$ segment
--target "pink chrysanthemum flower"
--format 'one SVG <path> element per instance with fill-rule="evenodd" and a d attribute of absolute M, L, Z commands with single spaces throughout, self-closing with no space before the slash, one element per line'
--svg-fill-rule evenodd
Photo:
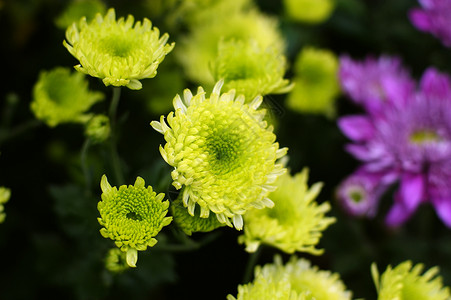
<path fill-rule="evenodd" d="M 345 135 L 354 142 L 347 146 L 347 150 L 363 163 L 362 169 L 368 174 L 379 176 L 378 183 L 367 189 L 361 189 L 377 198 L 372 205 L 377 205 L 377 200 L 383 190 L 395 181 L 399 181 L 399 188 L 394 195 L 394 203 L 387 216 L 386 221 L 388 225 L 399 226 L 413 215 L 421 203 L 429 203 L 433 204 L 439 216 L 446 225 L 451 227 L 451 147 L 451 78 L 431 68 L 424 73 L 417 92 L 408 98 L 403 105 L 384 105 L 377 116 L 369 114 L 363 115 L 342 117 L 338 122 L 340 128 Z M 348 184 L 346 180 L 339 189 L 344 189 Z M 360 177 L 360 181 L 368 181 L 368 177 Z M 338 195 L 346 203 L 346 197 Z M 357 172 L 353 177 L 360 176 Z"/>

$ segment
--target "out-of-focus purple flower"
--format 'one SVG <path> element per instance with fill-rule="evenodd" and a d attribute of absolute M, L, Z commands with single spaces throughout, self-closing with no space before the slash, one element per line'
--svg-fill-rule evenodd
<path fill-rule="evenodd" d="M 390 174 L 399 180 L 399 188 L 394 195 L 394 203 L 386 218 L 386 224 L 393 226 L 399 226 L 412 216 L 422 202 L 428 202 L 433 204 L 438 214 L 445 224 L 451 228 L 451 79 L 447 76 L 430 67 L 424 74 L 420 82 L 418 91 L 410 96 L 403 106 L 387 106 L 377 115 L 368 115 L 346 116 L 338 120 L 339 129 L 354 142 L 346 146 L 347 150 L 364 163 L 363 167 L 367 172 L 379 174 Z"/>
<path fill-rule="evenodd" d="M 422 7 L 423 8 L 415 8 L 410 11 L 409 14 L 410 19 L 414 26 L 423 31 L 430 33 L 442 41 L 445 46 L 451 47 L 451 20 L 449 16 L 451 15 L 451 1 L 447 0 L 418 0 Z"/>
<path fill-rule="evenodd" d="M 369 57 L 363 61 L 356 61 L 347 56 L 340 57 L 339 77 L 340 83 L 344 92 L 356 103 L 363 106 L 369 114 L 378 114 L 388 105 L 402 106 L 415 90 L 415 83 L 408 71 L 404 69 L 399 58 L 387 56 L 383 56 L 376 58 Z"/>
<path fill-rule="evenodd" d="M 435 164 L 432 164 L 429 169 L 426 179 L 427 183 L 426 197 L 430 198 L 432 203 L 433 204 L 438 215 L 445 224 L 449 227 L 451 227 L 451 159 Z"/>
<path fill-rule="evenodd" d="M 384 174 L 366 172 L 363 168 L 361 168 L 353 173 L 342 182 L 337 189 L 336 196 L 340 204 L 343 208 L 345 212 L 352 216 L 359 217 L 375 217 L 379 205 L 379 201 L 381 196 L 392 182 L 391 183 L 386 175 L 384 180 Z"/>

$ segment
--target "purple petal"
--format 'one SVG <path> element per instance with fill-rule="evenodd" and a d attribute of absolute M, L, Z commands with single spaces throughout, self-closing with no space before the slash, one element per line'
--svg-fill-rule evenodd
<path fill-rule="evenodd" d="M 408 174 L 410 173 L 402 175 L 399 192 L 399 200 L 405 207 L 408 211 L 413 212 L 415 211 L 423 198 L 424 194 L 425 180 L 423 174 Z"/>
<path fill-rule="evenodd" d="M 449 76 L 443 73 L 441 73 L 435 69 L 431 67 L 426 70 L 423 75 L 420 82 L 420 88 L 423 93 L 432 98 L 436 98 L 443 99 L 451 97 L 451 80 Z"/>
<path fill-rule="evenodd" d="M 419 2 L 423 8 L 429 9 L 434 7 L 433 6 L 435 5 L 435 0 L 419 0 Z"/>
<path fill-rule="evenodd" d="M 428 14 L 423 11 L 419 9 L 414 9 L 410 11 L 409 16 L 410 19 L 413 24 L 419 29 L 423 31 L 427 31 L 431 28 L 431 24 L 430 19 Z"/>
<path fill-rule="evenodd" d="M 343 117 L 338 120 L 338 125 L 340 129 L 346 136 L 352 140 L 357 141 L 364 141 L 368 140 L 372 138 L 374 133 L 374 128 L 369 118 L 365 116 L 361 115 L 357 115 L 355 116 L 347 116 Z"/>
<path fill-rule="evenodd" d="M 435 200 L 434 199 L 433 204 L 438 215 L 442 221 L 446 226 L 451 228 L 451 199 L 442 199 L 440 200 Z"/>
<path fill-rule="evenodd" d="M 400 203 L 395 203 L 391 208 L 387 215 L 385 219 L 385 223 L 389 226 L 392 227 L 397 227 L 401 225 L 410 218 L 410 213 L 406 210 L 405 206 Z"/>
<path fill-rule="evenodd" d="M 404 106 L 410 97 L 414 94 L 416 87 L 416 82 L 406 75 L 405 78 L 394 78 L 391 76 L 387 76 L 380 81 L 385 91 L 387 100 L 388 102 L 400 107 Z"/>
<path fill-rule="evenodd" d="M 424 176 L 421 174 L 404 174 L 401 179 L 400 188 L 395 195 L 395 202 L 388 213 L 386 217 L 385 221 L 388 226 L 395 227 L 402 225 L 406 221 L 411 217 L 418 207 L 421 202 L 423 198 L 424 188 Z"/>
<path fill-rule="evenodd" d="M 373 160 L 374 156 L 371 151 L 367 146 L 363 145 L 351 144 L 345 145 L 345 149 L 356 158 L 363 161 L 368 161 Z"/>

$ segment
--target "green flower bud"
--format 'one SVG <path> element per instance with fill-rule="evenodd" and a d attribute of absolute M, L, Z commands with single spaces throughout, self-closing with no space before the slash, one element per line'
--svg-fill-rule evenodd
<path fill-rule="evenodd" d="M 103 115 L 96 115 L 87 122 L 85 129 L 85 135 L 95 142 L 102 142 L 106 140 L 110 135 L 110 124 L 109 119 L 107 116 Z"/>
<path fill-rule="evenodd" d="M 212 231 L 217 228 L 224 226 L 224 224 L 220 223 L 214 214 L 210 214 L 208 218 L 201 218 L 198 210 L 194 212 L 194 216 L 190 215 L 187 210 L 184 206 L 181 198 L 182 192 L 177 199 L 171 203 L 170 208 L 174 221 L 183 232 L 188 235 L 192 235 L 193 232 L 208 232 Z"/>

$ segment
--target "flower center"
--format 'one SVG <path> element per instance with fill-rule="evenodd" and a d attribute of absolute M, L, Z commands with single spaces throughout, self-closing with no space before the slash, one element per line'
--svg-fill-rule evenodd
<path fill-rule="evenodd" d="M 111 35 L 103 38 L 100 41 L 101 48 L 107 53 L 108 53 L 113 56 L 120 57 L 124 58 L 129 56 L 132 48 L 132 44 L 129 39 L 119 35 Z"/>
<path fill-rule="evenodd" d="M 247 74 L 248 67 L 243 64 L 236 64 L 238 65 L 234 65 L 225 72 L 225 79 L 230 80 L 240 80 L 249 78 L 249 74 Z"/>
<path fill-rule="evenodd" d="M 349 197 L 353 203 L 358 203 L 362 202 L 364 197 L 363 196 L 362 192 L 359 190 L 353 190 L 349 192 Z"/>
<path fill-rule="evenodd" d="M 418 130 L 414 132 L 410 135 L 410 141 L 415 144 L 420 145 L 432 142 L 437 142 L 441 140 L 441 138 L 435 131 L 427 129 L 423 129 L 425 130 Z"/>
<path fill-rule="evenodd" d="M 129 219 L 137 221 L 142 221 L 142 217 L 138 214 L 135 212 L 131 211 L 126 214 L 126 218 Z"/>
<path fill-rule="evenodd" d="M 218 174 L 223 174 L 228 172 L 234 169 L 239 166 L 239 158 L 241 145 L 239 136 L 232 133 L 226 134 L 213 134 L 207 137 L 207 150 L 210 155 L 210 161 L 213 171 Z"/>

